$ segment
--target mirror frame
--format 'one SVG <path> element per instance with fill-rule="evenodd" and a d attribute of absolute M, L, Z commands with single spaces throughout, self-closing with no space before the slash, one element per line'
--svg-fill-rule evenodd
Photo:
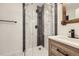
<path fill-rule="evenodd" d="M 66 11 L 66 3 L 62 3 L 62 19 L 61 24 L 63 25 L 75 23 L 79 23 L 79 18 L 77 18 L 70 20 L 66 18 L 67 14 L 66 16 L 67 9 Z"/>

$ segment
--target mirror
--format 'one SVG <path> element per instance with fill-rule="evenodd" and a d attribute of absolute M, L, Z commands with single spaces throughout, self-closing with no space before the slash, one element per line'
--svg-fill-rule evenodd
<path fill-rule="evenodd" d="M 63 3 L 62 5 L 62 9 L 63 13 L 62 11 L 63 15 L 62 19 L 63 19 L 61 23 L 63 25 L 69 24 L 72 23 L 78 23 L 79 21 L 79 3 Z"/>
<path fill-rule="evenodd" d="M 68 3 L 66 4 L 66 8 L 67 14 L 66 15 L 69 20 L 76 19 L 74 18 L 79 18 L 79 12 L 78 14 L 79 10 L 79 3 Z"/>

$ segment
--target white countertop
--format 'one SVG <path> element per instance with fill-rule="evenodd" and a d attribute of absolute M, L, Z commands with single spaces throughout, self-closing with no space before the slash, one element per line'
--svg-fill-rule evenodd
<path fill-rule="evenodd" d="M 61 35 L 56 35 L 58 36 L 48 36 L 48 38 L 54 40 L 65 44 L 79 49 L 79 39 L 71 38 L 69 38 L 65 36 Z"/>

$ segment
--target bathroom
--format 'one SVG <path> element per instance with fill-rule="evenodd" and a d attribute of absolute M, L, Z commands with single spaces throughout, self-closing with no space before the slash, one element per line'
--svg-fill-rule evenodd
<path fill-rule="evenodd" d="M 79 6 L 79 3 L 68 3 L 70 4 L 66 3 L 0 3 L 0 48 L 1 46 L 0 51 L 0 56 L 79 56 L 79 51 L 78 53 L 79 47 L 79 43 L 78 45 L 79 39 L 78 41 L 79 37 L 79 32 L 78 34 L 79 30 L 78 28 L 79 24 L 79 18 L 78 20 L 79 13 L 78 15 L 79 9 L 78 10 Z M 75 13 L 73 12 L 74 8 L 77 9 Z M 73 19 L 74 18 L 68 18 L 71 17 L 75 16 L 75 15 L 77 16 Z M 72 13 L 70 14 L 68 14 L 71 10 Z M 67 14 L 67 10 L 69 10 L 69 11 Z M 53 49 L 57 49 L 57 51 L 55 50 Z M 62 51 L 59 50 L 62 49 Z M 72 19 L 74 20 L 69 20 Z M 69 8 L 71 9 L 68 9 Z"/>

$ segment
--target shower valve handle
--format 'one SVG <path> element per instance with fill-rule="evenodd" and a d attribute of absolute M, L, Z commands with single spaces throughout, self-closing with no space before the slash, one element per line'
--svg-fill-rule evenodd
<path fill-rule="evenodd" d="M 36 24 L 35 26 L 36 30 L 38 27 Z"/>

